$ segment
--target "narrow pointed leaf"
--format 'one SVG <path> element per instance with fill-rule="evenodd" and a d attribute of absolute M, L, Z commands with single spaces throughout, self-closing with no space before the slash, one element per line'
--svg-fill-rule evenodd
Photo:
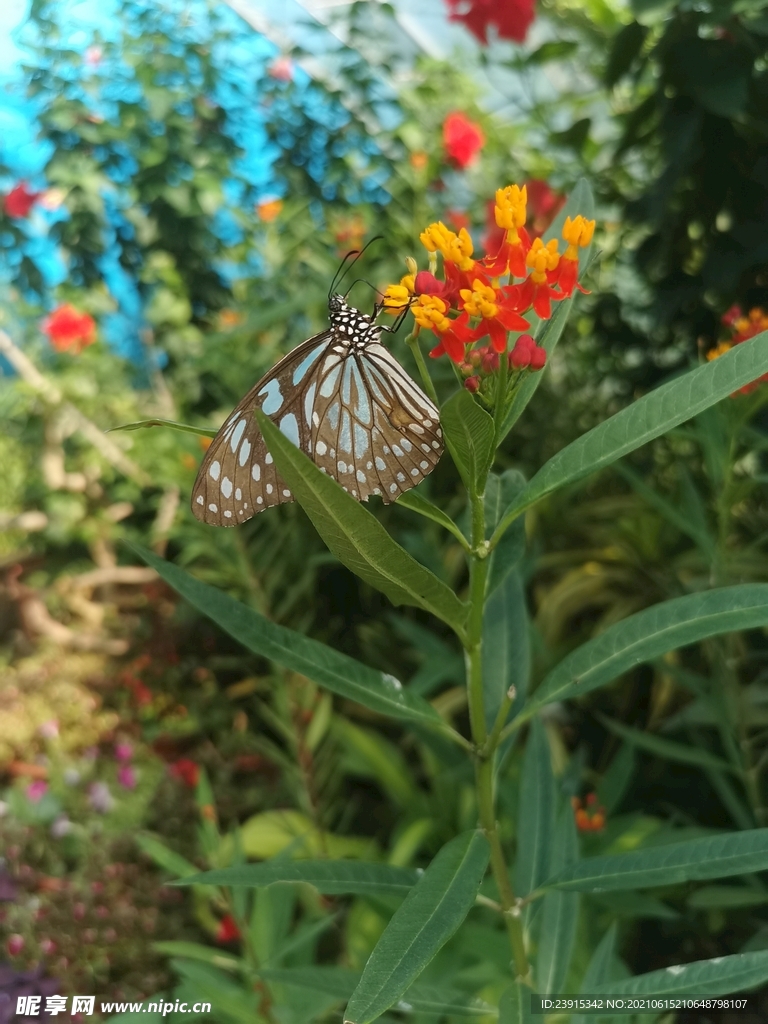
<path fill-rule="evenodd" d="M 132 549 L 184 598 L 252 652 L 306 676 L 327 689 L 381 714 L 434 727 L 444 727 L 441 718 L 428 702 L 404 690 L 397 680 L 304 635 L 273 623 L 257 612 L 219 590 L 197 580 L 181 569 L 138 545 L 131 545 Z"/>
<path fill-rule="evenodd" d="M 517 856 L 515 868 L 515 894 L 523 898 L 536 890 L 549 874 L 549 866 L 554 837 L 555 809 L 555 782 L 552 770 L 549 742 L 543 725 L 539 719 L 535 719 L 528 737 L 520 781 L 519 810 L 517 830 Z"/>
<path fill-rule="evenodd" d="M 613 922 L 599 943 L 595 950 L 582 980 L 580 994 L 590 995 L 601 985 L 608 982 L 613 973 L 614 953 L 617 927 L 616 922 Z M 571 1019 L 571 1024 L 587 1024 L 597 1019 L 594 1015 L 574 1015 Z M 601 1022 L 606 1019 L 601 1017 Z"/>
<path fill-rule="evenodd" d="M 541 321 L 532 313 L 527 314 L 537 345 L 545 348 L 549 360 L 554 351 L 570 315 L 575 296 L 556 303 L 550 320 Z M 580 214 L 589 219 L 593 219 L 595 207 L 592 189 L 587 179 L 582 178 L 577 183 L 560 213 L 543 237 L 544 242 L 560 237 L 566 216 L 573 218 Z M 518 419 L 535 393 L 545 375 L 540 372 L 532 372 L 527 375 L 519 389 L 505 418 L 500 434 L 503 439 Z M 591 244 L 579 251 L 579 277 L 583 278 L 593 261 Z"/>
<path fill-rule="evenodd" d="M 734 770 L 730 764 L 705 749 L 673 741 L 614 721 L 598 713 L 597 717 L 609 730 L 620 736 L 636 747 L 662 758 L 718 771 L 732 772 Z"/>
<path fill-rule="evenodd" d="M 628 669 L 682 646 L 722 633 L 764 626 L 768 621 L 768 584 L 745 584 L 688 595 L 663 602 L 620 621 L 571 653 L 546 676 L 518 717 L 521 722 L 530 717 L 546 704 L 580 696 L 615 679 Z"/>
<path fill-rule="evenodd" d="M 542 994 L 553 995 L 562 992 L 572 955 L 578 920 L 580 894 L 576 892 L 554 890 L 544 896 L 538 954 L 536 964 L 537 987 Z M 562 810 L 558 824 L 551 859 L 550 869 L 555 873 L 578 862 L 578 839 L 573 811 L 567 802 Z"/>
<path fill-rule="evenodd" d="M 323 993 L 340 1000 L 348 1000 L 362 976 L 359 972 L 337 967 L 308 966 L 293 968 L 259 968 L 258 973 L 265 981 Z M 439 987 L 416 984 L 407 990 L 397 1006 L 398 1012 L 415 1012 L 470 1017 L 494 1015 L 494 1008 L 480 1000 L 469 997 L 464 993 L 441 986 Z"/>
<path fill-rule="evenodd" d="M 580 437 L 552 457 L 534 476 L 497 528 L 493 541 L 497 541 L 514 518 L 550 493 L 608 465 L 715 404 L 768 371 L 768 331 L 736 346 L 723 356 L 684 374 L 651 392 Z"/>
<path fill-rule="evenodd" d="M 178 881 L 179 885 L 198 884 L 234 887 L 262 887 L 278 882 L 303 882 L 314 886 L 320 893 L 328 895 L 385 895 L 406 896 L 419 877 L 417 870 L 391 866 L 387 864 L 355 861 L 293 861 L 281 858 L 256 864 L 246 864 L 201 873 Z"/>
<path fill-rule="evenodd" d="M 211 438 L 215 437 L 218 432 L 217 428 L 208 428 L 180 423 L 175 421 L 164 419 L 145 419 L 147 420 L 137 421 L 110 428 L 105 432 L 128 431 L 154 427 L 163 427 L 189 433 Z"/>
<path fill-rule="evenodd" d="M 530 639 L 524 587 L 518 572 L 511 572 L 487 601 L 483 615 L 483 641 L 482 646 L 484 703 L 486 714 L 487 726 L 492 726 L 503 699 L 512 686 L 517 691 L 516 706 L 520 706 L 526 695 L 530 670 Z"/>
<path fill-rule="evenodd" d="M 448 586 L 417 561 L 394 541 L 377 519 L 335 481 L 325 474 L 278 429 L 267 416 L 256 410 L 255 414 L 267 445 L 281 474 L 330 550 L 345 565 L 367 583 L 384 593 L 393 603 L 414 605 L 430 612 L 461 634 L 466 620 L 466 607 Z"/>
<path fill-rule="evenodd" d="M 519 982 L 515 983 L 504 991 L 499 1002 L 499 1024 L 533 1024 L 538 1018 L 533 1016 L 531 1009 L 531 998 L 532 990 L 527 986 Z"/>
<path fill-rule="evenodd" d="M 619 981 L 605 983 L 594 990 L 594 994 L 602 993 L 629 996 L 655 995 L 660 996 L 707 995 L 712 996 L 747 991 L 768 982 L 768 949 L 755 952 L 741 953 L 676 965 Z"/>
<path fill-rule="evenodd" d="M 442 848 L 393 916 L 368 960 L 361 979 L 347 1006 L 344 1020 L 357 1024 L 368 1024 L 400 1000 L 408 988 L 458 928 L 473 905 L 488 863 L 489 851 L 487 840 L 479 831 L 459 835 Z"/>
<path fill-rule="evenodd" d="M 746 831 L 711 836 L 634 851 L 619 855 L 608 855 L 586 859 L 559 872 L 541 886 L 541 890 L 562 889 L 595 893 L 680 884 L 686 882 L 726 877 L 768 870 L 768 827 Z"/>
<path fill-rule="evenodd" d="M 737 909 L 765 905 L 768 901 L 768 891 L 743 886 L 706 886 L 692 893 L 687 902 L 688 907 L 694 909 Z"/>
<path fill-rule="evenodd" d="M 465 485 L 470 491 L 482 486 L 494 459 L 494 420 L 463 387 L 458 391 L 442 406 L 440 416 L 447 446 Z"/>
<path fill-rule="evenodd" d="M 519 517 L 513 523 L 490 554 L 486 592 L 489 597 L 504 581 L 509 573 L 515 569 L 524 553 L 526 540 L 524 517 Z M 519 471 L 509 469 L 499 476 L 490 473 L 487 481 L 484 501 L 487 535 L 488 540 L 508 508 L 526 485 L 525 477 Z"/>
<path fill-rule="evenodd" d="M 465 549 L 469 550 L 470 545 L 458 526 L 451 518 L 438 507 L 413 489 L 402 494 L 397 500 L 396 504 L 415 512 L 437 523 L 456 537 Z"/>

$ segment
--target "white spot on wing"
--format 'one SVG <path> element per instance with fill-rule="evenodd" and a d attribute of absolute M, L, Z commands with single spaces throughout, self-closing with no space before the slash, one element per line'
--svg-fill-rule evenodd
<path fill-rule="evenodd" d="M 207 506 L 209 511 L 214 513 L 218 512 L 218 507 L 215 503 L 211 503 Z"/>
<path fill-rule="evenodd" d="M 199 506 L 204 504 L 204 500 L 202 495 L 198 495 L 196 502 Z"/>
<path fill-rule="evenodd" d="M 209 468 L 209 475 L 214 481 L 218 481 L 220 474 L 221 469 L 221 465 L 219 461 L 215 460 L 211 464 Z"/>
<path fill-rule="evenodd" d="M 258 463 L 254 463 L 252 467 L 251 473 L 253 480 L 259 482 L 261 475 L 261 468 Z"/>
<path fill-rule="evenodd" d="M 224 477 L 221 483 L 221 491 L 225 498 L 229 499 L 232 495 L 233 487 L 232 481 L 227 477 Z"/>
<path fill-rule="evenodd" d="M 235 428 L 230 439 L 230 446 L 233 453 L 235 453 L 242 437 L 246 427 L 246 423 L 245 419 L 241 419 Z"/>
<path fill-rule="evenodd" d="M 240 448 L 238 460 L 239 464 L 241 467 L 245 466 L 251 451 L 251 444 L 248 439 L 244 439 Z"/>

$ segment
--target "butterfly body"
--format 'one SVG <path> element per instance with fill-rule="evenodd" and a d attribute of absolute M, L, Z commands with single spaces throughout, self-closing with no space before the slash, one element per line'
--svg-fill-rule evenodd
<path fill-rule="evenodd" d="M 373 493 L 389 503 L 422 480 L 436 466 L 444 447 L 437 408 L 379 341 L 384 328 L 336 295 L 329 300 L 329 329 L 297 346 L 263 377 L 241 401 L 215 437 L 200 468 L 192 493 L 192 510 L 197 518 L 211 525 L 234 526 L 270 506 L 294 500 L 289 487 L 278 474 L 255 419 L 254 409 L 261 409 L 291 441 L 358 500 L 366 500 Z"/>

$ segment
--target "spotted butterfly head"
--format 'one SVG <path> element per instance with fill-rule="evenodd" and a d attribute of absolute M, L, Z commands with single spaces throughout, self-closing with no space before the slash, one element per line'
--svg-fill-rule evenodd
<path fill-rule="evenodd" d="M 331 328 L 342 336 L 346 336 L 352 340 L 361 341 L 371 340 L 372 331 L 378 337 L 381 329 L 375 324 L 372 316 L 361 312 L 354 307 L 348 304 L 343 296 L 339 294 L 333 294 L 329 300 L 329 317 Z"/>

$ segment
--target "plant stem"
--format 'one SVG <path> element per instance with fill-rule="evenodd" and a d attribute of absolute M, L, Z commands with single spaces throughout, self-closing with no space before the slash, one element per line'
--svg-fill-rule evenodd
<path fill-rule="evenodd" d="M 472 550 L 470 554 L 470 608 L 465 646 L 467 670 L 470 719 L 475 755 L 476 792 L 479 820 L 490 846 L 490 860 L 508 933 L 517 976 L 526 979 L 529 973 L 522 926 L 503 852 L 495 814 L 493 778 L 493 758 L 496 744 L 490 744 L 485 715 L 483 684 L 482 648 L 483 619 L 488 563 L 481 546 L 485 538 L 485 523 L 483 495 L 474 493 L 470 495 L 472 515 Z M 499 729 L 495 727 L 490 735 L 498 742 Z"/>

